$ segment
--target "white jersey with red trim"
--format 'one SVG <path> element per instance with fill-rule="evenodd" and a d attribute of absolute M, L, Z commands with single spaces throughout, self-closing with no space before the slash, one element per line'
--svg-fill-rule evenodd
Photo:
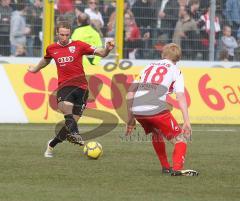
<path fill-rule="evenodd" d="M 134 97 L 132 109 L 134 115 L 143 115 L 145 116 L 157 114 L 167 109 L 167 105 L 166 101 L 167 95 L 173 92 L 175 93 L 182 92 L 184 93 L 184 83 L 183 76 L 180 70 L 177 66 L 169 60 L 165 59 L 150 64 L 145 67 L 140 74 L 139 80 L 136 80 L 135 83 L 138 84 L 138 87 Z"/>

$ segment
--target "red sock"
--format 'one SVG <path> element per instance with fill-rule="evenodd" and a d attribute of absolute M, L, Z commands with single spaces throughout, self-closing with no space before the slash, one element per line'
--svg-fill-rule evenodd
<path fill-rule="evenodd" d="M 159 160 L 161 164 L 161 166 L 166 168 L 170 168 L 170 165 L 168 161 L 166 152 L 165 143 L 162 137 L 163 136 L 161 136 L 157 134 L 153 134 L 152 139 L 152 143 Z"/>
<path fill-rule="evenodd" d="M 187 146 L 185 142 L 179 142 L 175 144 L 173 153 L 172 157 L 173 165 L 173 170 L 182 170 L 183 168 L 183 166 L 185 158 Z"/>

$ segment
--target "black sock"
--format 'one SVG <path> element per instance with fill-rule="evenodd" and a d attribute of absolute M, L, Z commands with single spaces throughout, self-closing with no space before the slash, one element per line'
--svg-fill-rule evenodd
<path fill-rule="evenodd" d="M 56 131 L 56 137 L 50 142 L 49 146 L 53 147 L 53 148 L 59 143 L 63 142 L 66 138 L 68 133 L 69 133 L 66 128 L 64 124 L 63 127 L 58 131 Z"/>
<path fill-rule="evenodd" d="M 56 132 L 56 136 L 59 140 L 63 141 L 66 140 L 67 135 L 69 132 L 64 124 L 63 126 L 60 130 L 60 132 L 59 130 L 57 134 Z"/>
<path fill-rule="evenodd" d="M 66 115 L 64 116 L 65 120 L 65 124 L 68 131 L 72 134 L 79 134 L 77 123 L 73 117 L 73 115 L 71 114 Z"/>
<path fill-rule="evenodd" d="M 56 137 L 49 143 L 50 148 L 51 147 L 54 148 L 57 144 L 63 142 L 61 140 Z"/>

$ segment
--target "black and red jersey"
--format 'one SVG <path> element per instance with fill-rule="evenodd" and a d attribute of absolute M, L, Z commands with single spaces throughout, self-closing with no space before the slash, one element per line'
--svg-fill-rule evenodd
<path fill-rule="evenodd" d="M 69 44 L 68 44 L 64 46 L 59 43 L 55 43 L 48 46 L 46 50 L 46 55 L 43 57 L 46 59 L 54 59 L 57 67 L 58 79 L 58 83 L 59 87 L 62 86 L 77 86 L 84 89 L 87 89 L 88 85 L 82 63 L 82 56 L 85 55 L 90 55 L 94 54 L 95 50 L 95 48 L 88 44 L 81 41 L 70 41 Z"/>

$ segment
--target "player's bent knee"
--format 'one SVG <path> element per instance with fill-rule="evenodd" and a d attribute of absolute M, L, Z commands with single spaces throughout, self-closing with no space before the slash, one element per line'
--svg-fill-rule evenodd
<path fill-rule="evenodd" d="M 72 111 L 73 114 L 75 115 L 82 116 L 82 114 L 86 106 L 86 104 L 81 104 L 83 105 L 74 105 Z"/>
<path fill-rule="evenodd" d="M 187 141 L 183 134 L 180 134 L 169 141 L 174 144 L 181 142 L 183 142 L 187 144 Z"/>
<path fill-rule="evenodd" d="M 65 101 L 62 101 L 58 103 L 58 109 L 64 114 L 71 114 L 73 109 L 73 104 L 69 102 Z"/>

